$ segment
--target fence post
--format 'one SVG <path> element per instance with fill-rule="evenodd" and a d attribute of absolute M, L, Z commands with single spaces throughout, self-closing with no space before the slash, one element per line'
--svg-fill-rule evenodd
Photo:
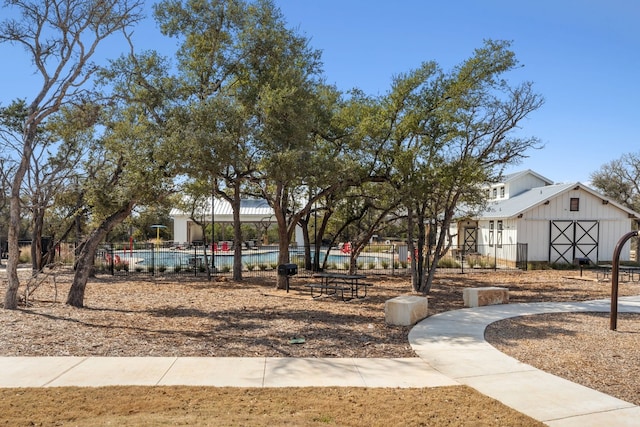
<path fill-rule="evenodd" d="M 108 245 L 107 250 L 109 255 L 108 259 L 109 267 L 109 271 L 112 276 L 114 275 L 114 254 L 113 243 L 108 243 Z"/>
<path fill-rule="evenodd" d="M 395 275 L 395 261 L 396 263 L 395 256 L 395 243 L 391 245 L 391 262 L 392 272 L 392 276 Z"/>
<path fill-rule="evenodd" d="M 151 243 L 151 275 L 154 276 L 155 276 L 155 255 L 156 245 L 153 243 Z"/>

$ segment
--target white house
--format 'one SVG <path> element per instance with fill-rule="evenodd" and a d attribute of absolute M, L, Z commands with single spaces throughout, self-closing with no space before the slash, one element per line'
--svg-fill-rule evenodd
<path fill-rule="evenodd" d="M 493 255 L 500 259 L 515 260 L 517 256 L 518 244 L 526 244 L 528 261 L 540 261 L 554 263 L 573 263 L 576 259 L 587 258 L 594 263 L 611 260 L 615 246 L 622 236 L 631 230 L 633 222 L 640 219 L 639 214 L 603 196 L 596 191 L 581 183 L 557 184 L 531 170 L 527 170 L 505 176 L 502 182 L 491 185 L 487 190 L 489 201 L 487 208 L 472 219 L 457 222 L 457 244 L 467 252 Z M 621 253 L 621 260 L 629 260 L 630 251 L 628 241 Z"/>
<path fill-rule="evenodd" d="M 276 223 L 274 212 L 266 200 L 252 199 L 242 199 L 240 205 L 240 222 L 252 224 L 265 234 L 267 229 Z M 174 207 L 170 212 L 170 216 L 173 221 L 173 231 L 174 241 L 180 243 L 187 243 L 200 242 L 204 240 L 201 226 L 195 223 L 191 217 L 191 213 L 185 212 Z M 200 212 L 196 214 L 196 218 L 202 218 L 202 222 L 209 223 L 212 221 L 216 224 L 233 224 L 233 212 L 230 203 L 222 199 L 215 199 L 214 204 L 215 206 L 213 219 L 211 213 L 211 200 L 209 200 L 207 205 Z M 296 242 L 303 242 L 300 228 L 296 229 Z"/>

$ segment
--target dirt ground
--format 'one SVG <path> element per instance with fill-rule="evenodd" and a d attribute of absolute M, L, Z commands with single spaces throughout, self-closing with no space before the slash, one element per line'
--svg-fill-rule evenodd
<path fill-rule="evenodd" d="M 292 278 L 290 293 L 275 289 L 275 278 L 249 278 L 240 283 L 224 280 L 208 282 L 189 278 L 134 281 L 101 276 L 88 284 L 84 310 L 64 305 L 70 281 L 70 275 L 62 273 L 43 281 L 19 310 L 0 310 L 0 343 L 0 356 L 152 356 L 415 357 L 406 339 L 410 328 L 385 325 L 383 304 L 387 299 L 412 292 L 408 276 L 375 276 L 367 279 L 374 284 L 366 299 L 344 302 L 334 297 L 313 299 L 303 284 L 310 280 L 300 277 Z M 129 425 L 267 425 L 460 425 L 541 425 L 466 387 L 414 390 L 304 389 L 310 396 L 302 399 L 301 390 L 189 389 L 187 396 L 176 388 L 146 388 L 124 387 L 99 389 L 52 389 L 0 390 L 0 421 L 8 425 L 104 425 L 129 419 Z M 523 272 L 468 272 L 464 274 L 439 272 L 429 297 L 429 315 L 463 307 L 462 291 L 465 287 L 497 285 L 509 287 L 510 302 L 579 301 L 610 297 L 610 283 L 596 281 L 594 272 L 558 271 L 547 270 Z M 505 334 L 493 340 L 506 352 L 519 347 L 514 343 L 527 343 L 525 353 L 533 354 L 532 347 L 543 348 L 542 344 L 552 333 L 527 340 L 522 330 L 544 331 L 547 325 L 505 324 Z M 577 333 L 568 333 L 554 345 L 565 348 L 568 339 L 582 340 L 581 349 L 589 355 L 588 343 L 601 346 L 601 336 L 585 340 Z M 620 286 L 620 296 L 640 294 L 640 283 L 625 283 Z M 299 403 L 285 401 L 282 393 L 300 395 Z M 407 416 L 396 422 L 391 416 L 396 414 L 421 414 L 414 418 Z M 576 362 L 567 365 L 566 370 L 576 367 L 578 380 L 582 371 Z M 163 403 L 177 392 L 183 397 L 170 399 L 176 405 Z M 34 411 L 52 404 L 51 411 Z M 567 328 L 555 328 L 561 336 Z M 546 358 L 543 350 L 536 358 Z M 640 330 L 640 321 L 633 322 Z"/>

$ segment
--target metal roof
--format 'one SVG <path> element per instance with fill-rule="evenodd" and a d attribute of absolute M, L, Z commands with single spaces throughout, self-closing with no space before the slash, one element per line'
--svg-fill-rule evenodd
<path fill-rule="evenodd" d="M 507 183 L 525 175 L 531 175 L 536 177 L 543 181 L 547 184 L 550 185 L 554 183 L 553 181 L 545 177 L 530 169 L 526 169 L 528 170 L 519 171 L 509 174 L 504 175 L 501 183 Z"/>
<path fill-rule="evenodd" d="M 571 184 L 559 184 L 533 188 L 508 199 L 494 201 L 490 202 L 484 212 L 479 213 L 479 217 L 484 219 L 499 218 L 507 218 L 514 217 L 554 197 L 567 190 L 576 186 L 576 182 Z"/>
<path fill-rule="evenodd" d="M 240 202 L 240 216 L 260 216 L 269 217 L 274 214 L 273 210 L 269 205 L 267 201 L 262 199 L 242 199 Z M 229 202 L 223 199 L 215 199 L 215 208 L 214 215 L 219 216 L 232 215 L 233 213 L 231 205 Z M 170 212 L 170 216 L 180 216 L 189 215 L 189 213 L 177 208 L 173 208 Z M 205 214 L 210 216 L 211 208 L 211 199 L 209 199 L 205 208 Z"/>
<path fill-rule="evenodd" d="M 516 217 L 522 213 L 558 196 L 563 193 L 572 189 L 579 189 L 605 200 L 611 205 L 626 212 L 636 218 L 640 216 L 638 213 L 602 195 L 589 187 L 584 185 L 579 182 L 574 183 L 558 184 L 533 188 L 508 199 L 494 201 L 490 202 L 485 210 L 478 215 L 479 219 L 509 218 Z"/>

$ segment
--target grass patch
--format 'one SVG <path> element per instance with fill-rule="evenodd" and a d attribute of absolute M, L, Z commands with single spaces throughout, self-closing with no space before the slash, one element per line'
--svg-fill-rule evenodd
<path fill-rule="evenodd" d="M 334 425 L 347 426 L 513 426 L 543 426 L 543 424 L 465 386 L 417 389 L 361 388 L 263 388 L 159 387 L 133 387 L 4 389 L 0 390 L 0 422 L 4 425 L 59 425 L 90 426 L 103 425 L 136 426 L 192 425 L 213 426 L 245 425 L 258 426 L 291 425 L 318 426 Z"/>

